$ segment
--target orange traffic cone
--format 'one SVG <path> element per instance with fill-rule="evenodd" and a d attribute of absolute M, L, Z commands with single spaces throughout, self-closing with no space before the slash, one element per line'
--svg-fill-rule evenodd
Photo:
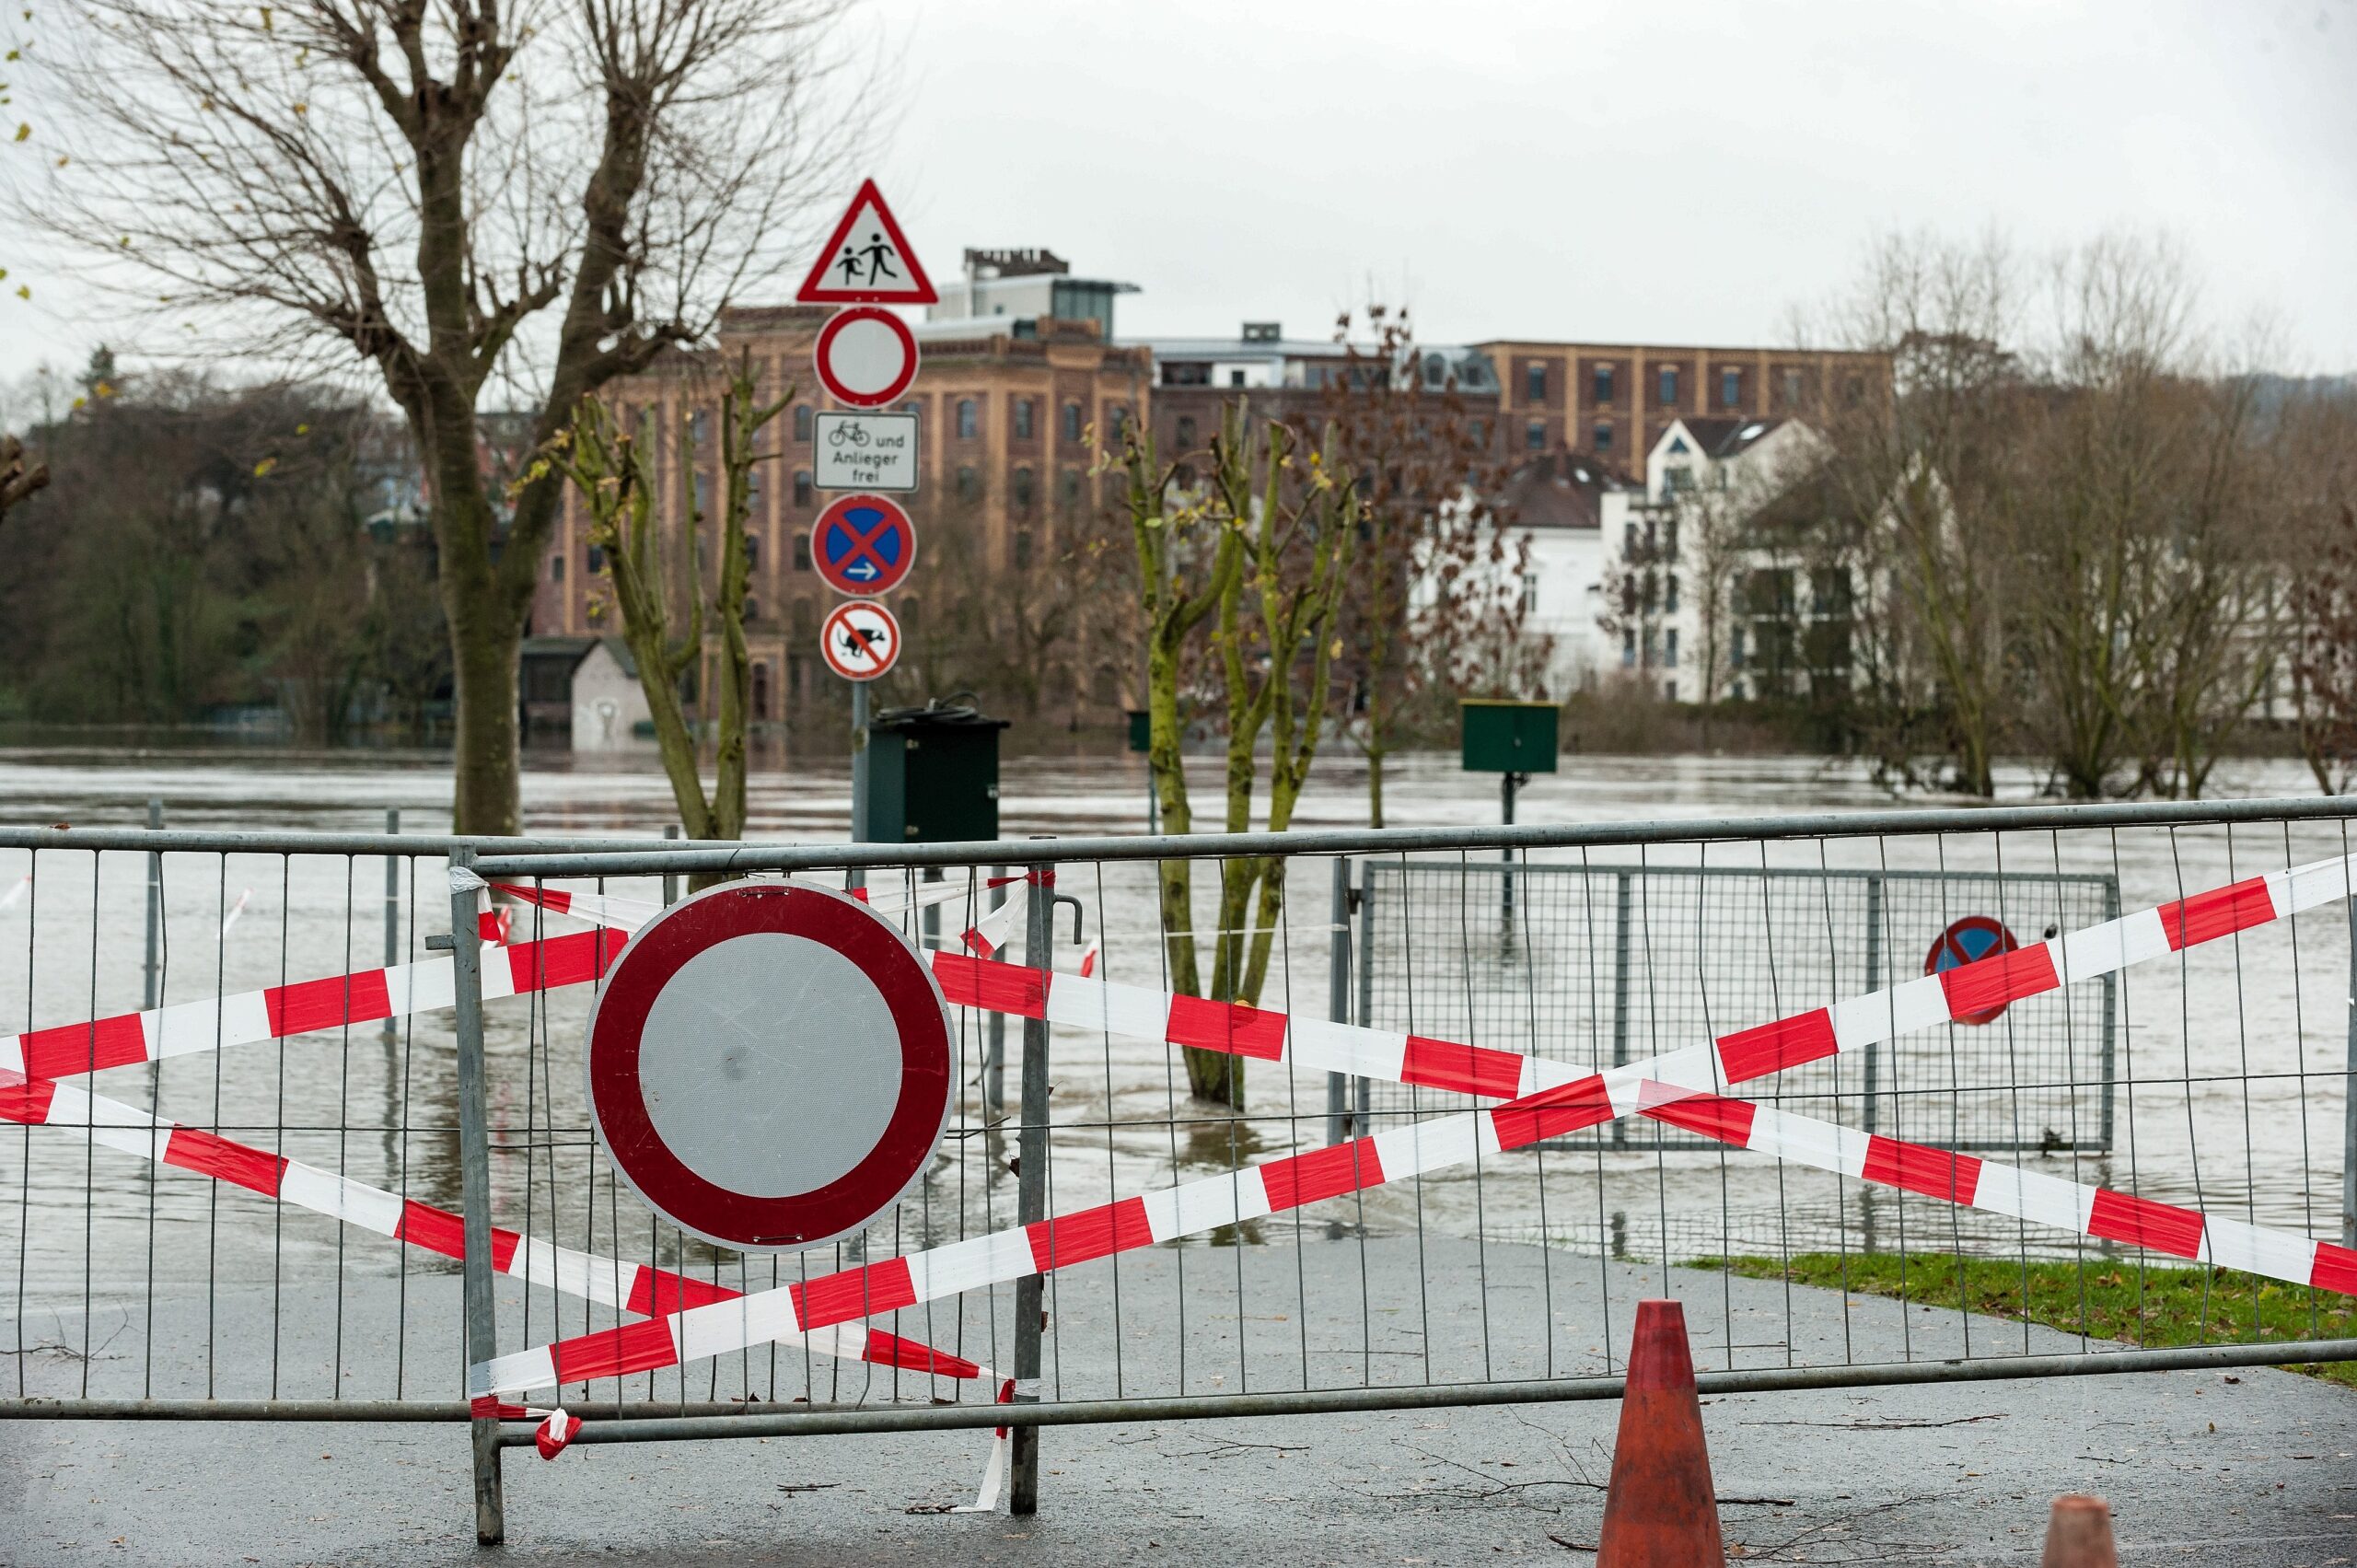
<path fill-rule="evenodd" d="M 2067 1494 L 2054 1500 L 2041 1562 L 2043 1568 L 2119 1568 L 2109 1508 L 2104 1500 L 2091 1495 Z"/>
<path fill-rule="evenodd" d="M 1724 1563 L 1724 1550 L 1681 1302 L 1659 1298 L 1639 1304 L 1597 1556 L 1598 1568 L 1696 1568 Z"/>

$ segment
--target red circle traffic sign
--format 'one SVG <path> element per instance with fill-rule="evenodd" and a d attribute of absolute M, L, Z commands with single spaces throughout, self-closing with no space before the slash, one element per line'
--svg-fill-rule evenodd
<path fill-rule="evenodd" d="M 591 1013 L 586 1077 L 594 1131 L 621 1179 L 663 1218 L 713 1243 L 748 1251 L 818 1247 L 865 1228 L 919 1178 L 946 1127 L 955 1081 L 947 1005 L 924 960 L 895 927 L 861 903 L 824 888 L 741 881 L 710 889 L 668 907 L 634 935 L 611 969 Z"/>
<path fill-rule="evenodd" d="M 822 656 L 834 673 L 855 681 L 874 679 L 888 672 L 896 663 L 900 645 L 900 631 L 896 619 L 885 606 L 871 600 L 854 599 L 835 606 L 821 623 L 820 635 Z"/>
<path fill-rule="evenodd" d="M 870 494 L 854 494 L 837 498 L 821 512 L 813 528 L 812 563 L 824 582 L 840 592 L 859 595 L 887 592 L 900 585 L 914 563 L 916 549 L 914 528 L 904 509 L 888 497 Z"/>
<path fill-rule="evenodd" d="M 820 330 L 814 353 L 817 376 L 829 393 L 840 401 L 858 407 L 877 407 L 900 398 L 915 379 L 919 363 L 918 344 L 907 324 L 893 311 L 874 307 L 855 307 L 838 311 Z"/>
<path fill-rule="evenodd" d="M 2011 931 L 1997 919 L 1984 915 L 1968 915 L 1956 920 L 1938 935 L 1926 956 L 1922 970 L 1927 976 L 1952 970 L 1991 956 L 2016 950 L 2020 945 Z M 1956 1016 L 1956 1022 L 1969 1026 L 1986 1026 L 2002 1016 L 2006 1007 L 2002 1004 L 1992 1008 Z"/>

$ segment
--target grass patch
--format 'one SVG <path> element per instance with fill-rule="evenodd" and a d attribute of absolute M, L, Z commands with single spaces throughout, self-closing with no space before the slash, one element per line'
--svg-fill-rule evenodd
<path fill-rule="evenodd" d="M 1687 1267 L 1728 1271 L 1749 1279 L 1776 1279 L 1947 1308 L 2016 1322 L 2023 1320 L 2091 1337 L 2152 1348 L 2357 1337 L 2357 1298 L 2222 1269 L 2153 1267 L 2107 1259 L 2082 1262 L 1956 1258 L 1942 1254 L 1810 1254 L 1794 1255 L 1788 1263 L 1764 1257 L 1694 1259 Z M 2285 1363 L 2287 1368 L 2357 1388 L 2357 1362 Z"/>

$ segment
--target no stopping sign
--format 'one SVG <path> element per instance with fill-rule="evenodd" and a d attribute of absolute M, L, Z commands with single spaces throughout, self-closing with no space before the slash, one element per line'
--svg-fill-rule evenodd
<path fill-rule="evenodd" d="M 707 1241 L 749 1251 L 819 1247 L 864 1228 L 916 1180 L 941 1138 L 952 1100 L 952 1051 L 946 1005 L 929 969 L 900 931 L 861 903 L 824 889 L 736 882 L 675 903 L 638 931 L 618 958 L 592 1010 L 586 1062 L 588 1099 L 595 1133 L 622 1181 L 661 1216 Z"/>

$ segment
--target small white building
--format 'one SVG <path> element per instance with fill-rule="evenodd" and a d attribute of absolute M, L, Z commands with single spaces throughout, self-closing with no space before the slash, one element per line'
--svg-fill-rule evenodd
<path fill-rule="evenodd" d="M 536 732 L 566 731 L 575 751 L 612 750 L 645 744 L 652 735 L 651 714 L 629 646 L 621 637 L 538 636 L 526 639 L 521 651 L 520 683 L 526 726 Z"/>

